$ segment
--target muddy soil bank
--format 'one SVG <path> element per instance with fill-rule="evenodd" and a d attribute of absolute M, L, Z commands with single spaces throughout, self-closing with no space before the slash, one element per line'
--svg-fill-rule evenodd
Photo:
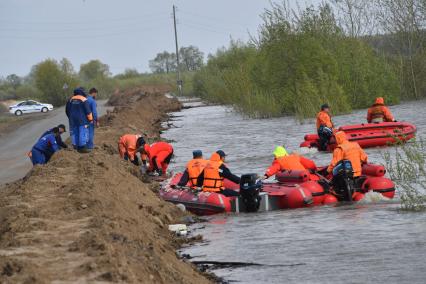
<path fill-rule="evenodd" d="M 101 121 L 102 127 L 97 129 L 95 141 L 97 146 L 91 154 L 79 154 L 73 151 L 62 151 L 56 154 L 47 165 L 34 167 L 23 180 L 0 187 L 0 283 L 94 282 L 165 283 L 209 283 L 193 266 L 178 259 L 175 252 L 177 243 L 167 229 L 167 224 L 181 221 L 185 214 L 173 205 L 160 200 L 153 191 L 154 184 L 143 183 L 136 173 L 137 169 L 132 165 L 119 159 L 116 148 L 118 139 L 123 133 L 145 133 L 152 141 L 159 138 L 160 124 L 167 116 L 166 112 L 179 110 L 180 106 L 179 102 L 161 95 L 142 95 L 129 105 L 125 102 L 119 102 L 123 107 L 108 113 Z"/>

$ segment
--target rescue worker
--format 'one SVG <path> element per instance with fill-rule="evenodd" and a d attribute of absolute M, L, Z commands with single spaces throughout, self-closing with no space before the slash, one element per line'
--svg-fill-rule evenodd
<path fill-rule="evenodd" d="M 94 139 L 95 127 L 99 127 L 96 98 L 98 92 L 96 88 L 91 88 L 89 91 L 89 95 L 87 98 L 88 101 L 90 106 L 90 109 L 93 115 L 93 123 L 89 124 L 89 133 L 87 147 L 89 149 L 93 149 L 94 147 Z"/>
<path fill-rule="evenodd" d="M 147 144 L 144 145 L 141 153 L 143 162 L 146 163 L 147 158 L 149 162 L 149 167 L 146 172 L 154 174 L 157 173 L 161 176 L 165 176 L 169 164 L 172 158 L 173 154 L 173 147 L 169 143 L 160 141 L 155 143 L 151 145 Z"/>
<path fill-rule="evenodd" d="M 59 135 L 55 135 L 57 144 L 61 150 L 61 148 L 68 148 L 68 146 L 67 144 L 63 142 L 61 135 L 66 132 L 66 128 L 64 124 L 59 124 L 58 126 L 50 129 L 46 131 L 42 134 L 40 138 L 47 135 L 48 134 L 54 134 L 53 130 L 56 128 L 58 128 L 59 132 Z"/>
<path fill-rule="evenodd" d="M 239 196 L 239 193 L 235 191 L 224 187 L 224 180 L 225 178 L 235 183 L 240 184 L 240 177 L 233 175 L 227 166 L 226 167 L 225 160 L 226 156 L 225 151 L 219 150 L 212 154 L 212 155 L 206 166 L 202 172 L 198 177 L 197 184 L 203 186 L 203 191 L 208 192 L 213 192 L 220 193 L 226 196 Z"/>
<path fill-rule="evenodd" d="M 333 134 L 334 125 L 331 118 L 330 112 L 330 108 L 328 104 L 324 104 L 321 106 L 321 110 L 317 115 L 316 124 L 317 130 L 319 137 L 319 145 L 318 150 L 323 151 L 327 150 L 327 146 Z"/>
<path fill-rule="evenodd" d="M 191 187 L 195 188 L 198 184 L 197 180 L 199 176 L 206 166 L 208 162 L 207 160 L 203 159 L 203 155 L 201 150 L 196 150 L 194 151 L 193 152 L 193 159 L 188 162 L 186 166 L 185 172 L 183 174 L 178 184 L 176 185 L 181 186 L 185 186 L 189 183 Z"/>
<path fill-rule="evenodd" d="M 56 142 L 60 150 L 61 149 L 68 148 L 67 144 L 64 143 L 61 136 L 66 130 L 65 125 L 61 124 L 57 125 L 59 126 L 50 129 L 46 131 L 42 134 L 40 138 L 49 134 L 55 134 Z M 53 154 L 53 152 L 45 152 L 48 161 Z M 54 129 L 55 131 L 57 127 L 58 131 L 57 136 L 54 132 Z"/>
<path fill-rule="evenodd" d="M 121 158 L 128 160 L 134 164 L 138 166 L 140 163 L 138 158 L 137 153 L 142 151 L 145 141 L 142 135 L 128 134 L 121 136 L 118 142 L 118 150 Z"/>
<path fill-rule="evenodd" d="M 287 170 L 309 170 L 312 172 L 316 171 L 317 167 L 313 161 L 294 153 L 290 155 L 283 146 L 277 146 L 273 153 L 275 158 L 271 166 L 267 170 L 264 176 L 264 180 L 272 176 L 281 171 Z"/>
<path fill-rule="evenodd" d="M 73 138 L 71 140 L 75 143 L 74 147 L 81 153 L 87 153 L 91 151 L 88 149 L 87 145 L 89 133 L 89 126 L 93 121 L 93 115 L 88 101 L 86 97 L 86 94 L 82 88 L 76 88 L 74 91 L 74 96 L 67 102 L 66 107 L 66 113 L 70 121 L 70 125 L 72 125 L 72 134 Z"/>
<path fill-rule="evenodd" d="M 43 164 L 47 163 L 50 159 L 52 155 L 60 149 L 56 141 L 57 137 L 59 135 L 59 129 L 56 127 L 51 130 L 53 132 L 41 137 L 32 148 L 30 157 L 33 165 L 39 164 Z"/>
<path fill-rule="evenodd" d="M 386 107 L 384 103 L 384 99 L 382 97 L 378 97 L 375 102 L 368 110 L 367 119 L 368 123 L 373 123 L 390 122 L 394 122 L 395 120 L 392 114 L 388 108 L 389 107 Z"/>
<path fill-rule="evenodd" d="M 354 177 L 359 177 L 362 172 L 362 163 L 367 163 L 368 157 L 359 144 L 355 142 L 351 142 L 347 140 L 346 135 L 343 131 L 340 131 L 335 134 L 337 146 L 333 153 L 333 157 L 331 163 L 327 169 L 328 173 L 332 173 L 334 168 L 340 161 L 344 160 L 348 160 L 351 162 L 354 174 Z"/>

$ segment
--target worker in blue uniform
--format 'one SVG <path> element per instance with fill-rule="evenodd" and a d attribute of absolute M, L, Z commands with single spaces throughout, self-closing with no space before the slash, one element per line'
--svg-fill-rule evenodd
<path fill-rule="evenodd" d="M 96 98 L 98 92 L 96 88 L 91 88 L 89 91 L 89 96 L 87 97 L 93 117 L 93 123 L 89 124 L 89 134 L 87 146 L 88 149 L 93 149 L 94 147 L 94 141 L 95 127 L 99 127 Z"/>
<path fill-rule="evenodd" d="M 67 102 L 66 107 L 66 113 L 70 121 L 70 125 L 72 125 L 72 132 L 74 145 L 77 150 L 81 153 L 87 153 L 91 151 L 87 146 L 89 135 L 89 126 L 93 121 L 93 115 L 91 111 L 89 102 L 86 94 L 82 88 L 78 88 L 74 90 L 74 96 Z"/>
<path fill-rule="evenodd" d="M 63 141 L 61 135 L 62 134 L 67 131 L 66 130 L 65 125 L 61 124 L 57 125 L 59 126 L 50 129 L 46 131 L 42 134 L 40 138 L 41 138 L 49 134 L 55 134 L 55 136 L 56 142 L 60 150 L 61 149 L 68 148 L 68 145 L 64 142 Z M 50 158 L 53 154 L 54 153 L 50 151 L 47 153 L 46 151 L 46 155 L 47 159 L 51 159 Z M 56 129 L 58 129 L 58 133 L 55 133 Z"/>
<path fill-rule="evenodd" d="M 31 160 L 33 164 L 33 165 L 40 164 L 44 164 L 48 162 L 52 155 L 60 149 L 56 141 L 56 138 L 59 134 L 59 130 L 56 126 L 52 131 L 53 133 L 48 134 L 40 138 L 37 142 L 32 148 L 31 153 Z"/>

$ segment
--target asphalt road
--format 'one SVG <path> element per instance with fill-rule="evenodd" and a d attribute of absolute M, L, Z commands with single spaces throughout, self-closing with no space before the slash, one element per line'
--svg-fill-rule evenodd
<path fill-rule="evenodd" d="M 43 132 L 61 123 L 68 127 L 68 120 L 65 114 L 64 106 L 53 110 L 45 115 L 35 115 L 33 120 L 30 121 L 4 136 L 0 137 L 0 185 L 18 180 L 26 175 L 28 171 L 32 168 L 32 164 L 27 155 L 27 153 L 32 147 Z M 98 103 L 98 115 L 100 116 L 106 113 L 107 107 L 105 107 L 106 100 L 100 100 Z M 67 132 L 62 135 L 64 141 L 70 136 L 67 128 Z"/>

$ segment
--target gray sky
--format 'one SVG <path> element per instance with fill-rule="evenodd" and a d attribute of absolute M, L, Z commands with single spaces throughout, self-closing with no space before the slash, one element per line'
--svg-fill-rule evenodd
<path fill-rule="evenodd" d="M 174 51 L 173 25 L 171 14 L 173 4 L 177 5 L 179 41 L 180 46 L 196 45 L 206 54 L 214 52 L 219 47 L 228 45 L 230 38 L 248 40 L 248 32 L 255 34 L 261 21 L 259 16 L 265 8 L 270 6 L 269 1 L 263 0 L 115 0 L 0 0 L 0 76 L 11 74 L 25 75 L 29 73 L 31 66 L 47 58 L 61 59 L 65 57 L 71 60 L 75 69 L 79 69 L 80 64 L 96 58 L 109 65 L 114 74 L 121 72 L 126 68 L 135 68 L 141 71 L 149 71 L 148 62 L 159 52 L 165 50 Z"/>

